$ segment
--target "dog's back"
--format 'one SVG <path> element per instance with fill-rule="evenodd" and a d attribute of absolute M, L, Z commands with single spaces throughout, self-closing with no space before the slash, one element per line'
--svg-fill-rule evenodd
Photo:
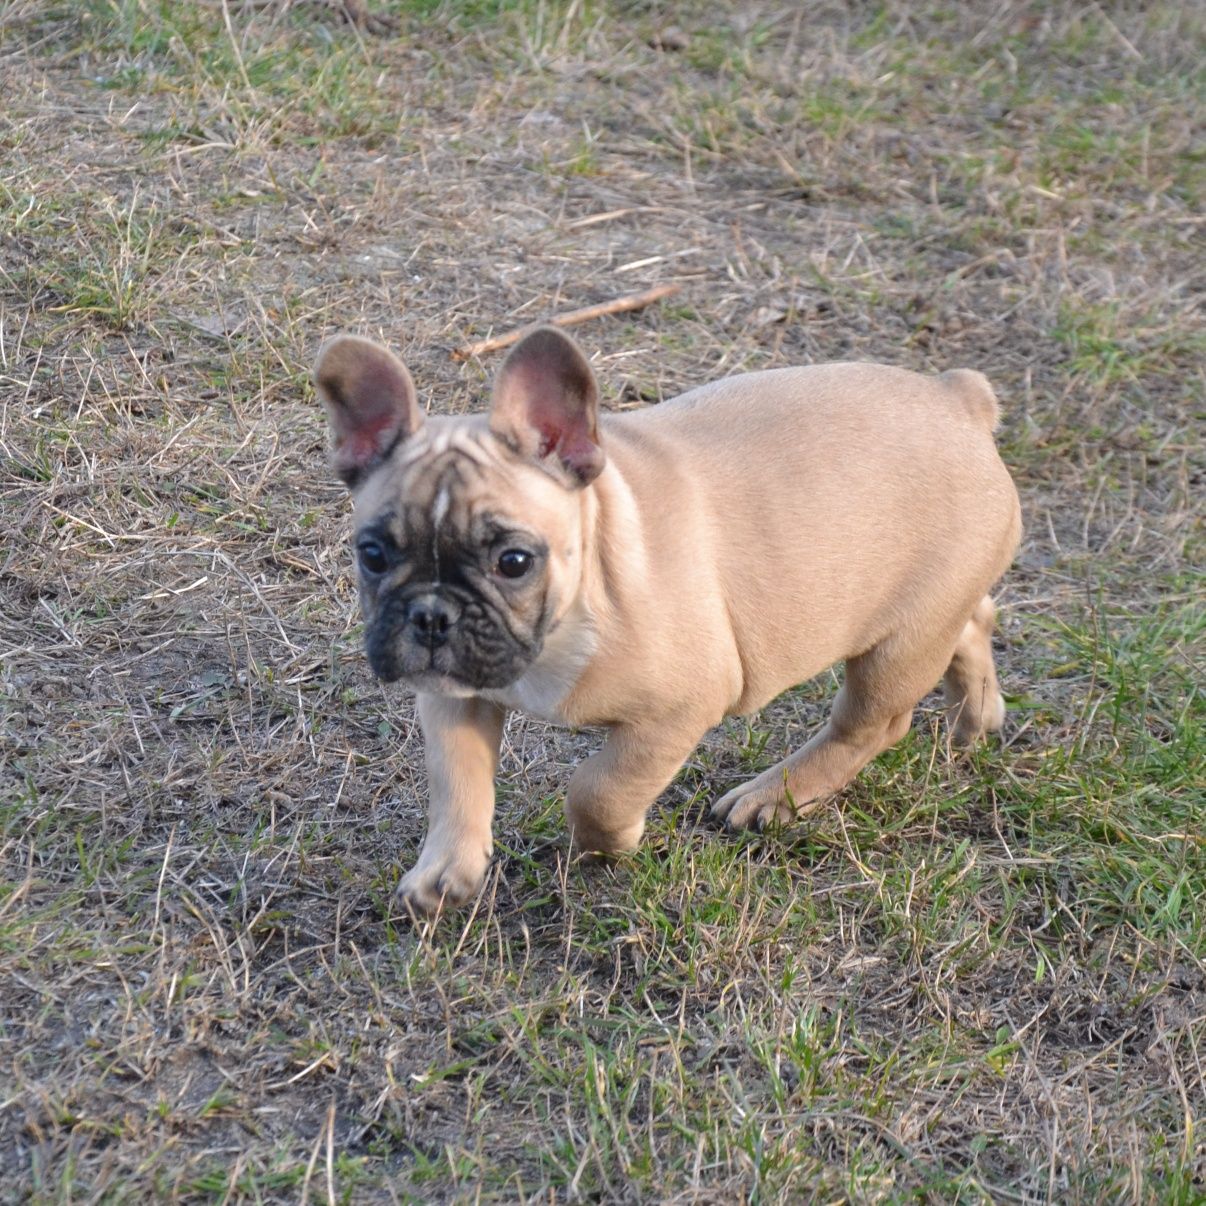
<path fill-rule="evenodd" d="M 698 590 L 719 593 L 746 659 L 740 712 L 760 705 L 786 687 L 871 646 L 894 628 L 947 606 L 966 613 L 1008 566 L 1018 543 L 1020 522 L 1016 490 L 991 438 L 998 408 L 986 378 L 967 369 L 932 378 L 888 366 L 840 363 L 740 375 L 712 383 L 645 411 L 607 416 L 602 426 L 602 447 L 640 500 L 652 547 L 682 549 L 670 575 L 680 582 L 685 559 Z M 673 509 L 646 505 L 660 496 L 676 500 Z"/>

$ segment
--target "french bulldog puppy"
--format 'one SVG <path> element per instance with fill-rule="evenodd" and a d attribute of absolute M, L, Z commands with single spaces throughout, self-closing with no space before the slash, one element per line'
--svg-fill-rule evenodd
<path fill-rule="evenodd" d="M 725 717 L 755 712 L 788 688 L 843 660 L 846 672 L 827 723 L 801 749 L 714 802 L 711 814 L 735 830 L 790 820 L 848 783 L 867 762 L 907 733 L 916 703 L 943 678 L 953 741 L 964 746 L 1003 724 L 1004 708 L 990 650 L 995 608 L 987 592 L 1012 560 L 1022 530 L 1016 490 L 993 442 L 998 406 L 986 378 L 966 369 L 929 377 L 892 367 L 846 362 L 766 371 L 724 379 L 635 413 L 600 414 L 595 374 L 579 347 L 557 328 L 540 327 L 527 334 L 501 365 L 488 415 L 425 417 L 407 368 L 386 349 L 361 337 L 339 336 L 322 347 L 315 382 L 331 423 L 334 468 L 354 493 L 354 531 L 368 660 L 378 678 L 413 688 L 424 739 L 430 794 L 428 826 L 420 857 L 398 887 L 404 906 L 421 916 L 466 903 L 480 889 L 491 857 L 495 776 L 505 715 L 510 708 L 569 725 L 604 725 L 607 739 L 571 776 L 564 805 L 574 845 L 585 852 L 624 852 L 639 843 L 647 811 L 707 731 Z"/>

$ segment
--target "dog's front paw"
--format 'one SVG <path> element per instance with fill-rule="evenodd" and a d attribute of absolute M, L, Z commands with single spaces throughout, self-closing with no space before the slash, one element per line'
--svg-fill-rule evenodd
<path fill-rule="evenodd" d="M 714 820 L 725 823 L 730 830 L 754 829 L 761 830 L 777 824 L 785 825 L 797 819 L 798 811 L 791 801 L 782 782 L 768 784 L 763 781 L 766 776 L 760 776 L 731 790 L 712 805 L 711 815 Z"/>
<path fill-rule="evenodd" d="M 400 881 L 397 891 L 397 899 L 402 908 L 414 918 L 434 917 L 448 910 L 459 908 L 473 899 L 481 889 L 491 855 L 489 850 L 476 851 L 458 851 L 429 858 L 425 856 Z"/>

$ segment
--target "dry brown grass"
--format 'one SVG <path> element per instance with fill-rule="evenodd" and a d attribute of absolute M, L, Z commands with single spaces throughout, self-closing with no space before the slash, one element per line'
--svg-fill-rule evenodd
<path fill-rule="evenodd" d="M 1202 490 L 1201 29 L 1187 5 L 748 6 L 491 3 L 389 6 L 399 31 L 376 38 L 303 3 L 0 0 L 0 1169 L 3 1200 L 840 1200 L 1202 1200 L 1206 994 L 1198 603 Z M 580 329 L 615 408 L 649 405 L 709 376 L 795 362 L 863 356 L 922 368 L 981 367 L 1006 400 L 1002 445 L 1023 493 L 1029 535 L 1003 590 L 1001 670 L 1015 709 L 1006 747 L 955 763 L 928 720 L 805 833 L 734 842 L 707 829 L 705 800 L 815 724 L 831 688 L 817 683 L 708 741 L 662 802 L 643 852 L 611 870 L 566 865 L 557 808 L 568 768 L 598 741 L 516 718 L 508 726 L 497 866 L 471 915 L 418 933 L 390 913 L 390 891 L 422 835 L 421 753 L 408 702 L 372 683 L 358 647 L 343 490 L 324 471 L 324 431 L 306 378 L 318 342 L 340 328 L 380 335 L 402 351 L 433 410 L 477 406 L 491 363 L 454 364 L 451 349 L 500 329 L 669 280 L 684 290 L 663 306 Z"/>

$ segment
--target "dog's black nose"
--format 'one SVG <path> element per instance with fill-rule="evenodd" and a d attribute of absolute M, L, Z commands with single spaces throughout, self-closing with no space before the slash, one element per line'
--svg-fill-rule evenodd
<path fill-rule="evenodd" d="M 446 643 L 451 629 L 459 614 L 459 609 L 453 604 L 435 594 L 425 594 L 412 599 L 407 608 L 406 619 L 416 642 L 434 649 Z"/>

